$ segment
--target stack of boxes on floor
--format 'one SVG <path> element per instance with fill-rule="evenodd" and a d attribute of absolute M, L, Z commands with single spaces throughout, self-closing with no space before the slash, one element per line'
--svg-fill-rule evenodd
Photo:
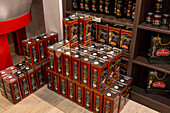
<path fill-rule="evenodd" d="M 101 43 L 92 42 L 91 36 L 92 24 L 92 17 L 89 15 L 84 15 L 82 14 L 77 16 L 72 14 L 70 17 L 63 19 L 63 42 L 59 42 L 53 45 L 48 47 L 48 53 L 49 67 L 46 68 L 47 76 L 48 80 L 47 84 L 48 88 L 76 103 L 79 105 L 84 107 L 90 111 L 97 113 L 101 113 L 120 112 L 121 110 L 127 102 L 129 97 L 129 93 L 130 87 L 132 80 L 131 78 L 120 74 L 120 67 L 122 52 L 122 50 L 105 44 Z M 99 41 L 106 40 L 104 39 Z"/>
<path fill-rule="evenodd" d="M 9 67 L 6 69 L 2 71 L 0 71 L 0 86 L 1 94 L 10 101 L 15 104 L 17 103 L 26 97 L 30 94 L 34 92 L 38 89 L 42 87 L 46 84 L 47 80 L 45 75 L 46 71 L 47 70 L 45 70 L 48 65 L 47 54 L 47 47 L 57 42 L 58 42 L 58 34 L 54 32 L 52 32 L 45 34 L 45 33 L 31 38 L 26 40 L 22 41 L 23 45 L 25 60 L 25 61 L 19 63 L 14 66 Z"/>

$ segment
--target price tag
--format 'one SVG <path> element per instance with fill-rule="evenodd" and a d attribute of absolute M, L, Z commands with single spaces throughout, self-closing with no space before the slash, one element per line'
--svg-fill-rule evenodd
<path fill-rule="evenodd" d="M 92 21 L 101 23 L 101 18 L 99 17 L 92 17 Z"/>

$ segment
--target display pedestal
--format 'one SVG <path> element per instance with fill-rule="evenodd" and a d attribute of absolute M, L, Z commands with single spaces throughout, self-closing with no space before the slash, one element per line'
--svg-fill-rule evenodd
<path fill-rule="evenodd" d="M 15 53 L 21 56 L 22 54 L 23 56 L 23 52 L 22 41 L 23 40 L 27 39 L 25 26 L 24 28 L 22 28 L 16 31 L 12 32 L 12 36 L 14 45 Z"/>
<path fill-rule="evenodd" d="M 14 65 L 13 64 L 11 57 L 10 49 L 9 46 L 8 39 L 6 34 L 2 35 L 0 35 L 0 71 L 6 68 L 7 67 Z"/>

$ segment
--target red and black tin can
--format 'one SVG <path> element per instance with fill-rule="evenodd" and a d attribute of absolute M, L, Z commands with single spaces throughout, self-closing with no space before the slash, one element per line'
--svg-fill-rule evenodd
<path fill-rule="evenodd" d="M 15 66 L 11 66 L 5 69 L 5 70 L 11 74 L 13 74 L 17 72 L 18 70 Z"/>
<path fill-rule="evenodd" d="M 45 73 L 43 73 L 43 68 L 39 63 L 35 68 L 36 77 L 38 89 L 44 86 L 45 84 Z"/>
<path fill-rule="evenodd" d="M 52 75 L 53 74 L 50 68 L 51 67 L 47 67 L 46 69 L 47 83 L 47 87 L 51 90 L 55 89 L 54 88 L 53 84 Z"/>
<path fill-rule="evenodd" d="M 61 95 L 65 97 L 66 99 L 68 96 L 68 80 L 62 76 L 60 76 L 60 83 L 61 91 Z"/>
<path fill-rule="evenodd" d="M 72 80 L 68 80 L 68 99 L 74 102 L 76 102 L 76 85 Z"/>
<path fill-rule="evenodd" d="M 109 33 L 109 25 L 107 24 L 99 24 L 98 33 L 98 43 L 107 44 L 108 44 L 108 41 L 109 37 L 108 39 Z"/>
<path fill-rule="evenodd" d="M 84 103 L 84 87 L 81 85 L 77 83 L 76 84 L 76 103 L 81 106 L 83 107 Z"/>
<path fill-rule="evenodd" d="M 63 67 L 64 71 L 64 76 L 67 78 L 72 79 L 73 78 L 72 75 L 72 67 L 71 69 L 72 61 L 71 54 L 71 50 L 69 50 L 63 53 L 63 59 L 64 59 L 63 63 L 64 69 Z"/>
<path fill-rule="evenodd" d="M 8 100 L 14 104 L 15 104 L 22 100 L 21 94 L 18 81 L 16 77 L 12 75 L 8 75 L 10 76 L 5 76 L 7 77 L 3 78 L 5 88 L 7 95 Z"/>
<path fill-rule="evenodd" d="M 92 23 L 92 41 L 97 42 L 98 36 L 98 25 L 100 24 L 93 22 Z"/>
<path fill-rule="evenodd" d="M 47 34 L 51 37 L 51 43 L 54 44 L 58 42 L 58 33 L 52 31 Z"/>
<path fill-rule="evenodd" d="M 93 111 L 93 94 L 94 94 L 92 89 L 87 88 L 89 87 L 84 87 L 84 107 L 90 111 Z"/>
<path fill-rule="evenodd" d="M 93 108 L 93 112 L 96 113 L 103 113 L 103 99 L 104 97 L 102 93 L 95 91 L 94 92 L 94 97 Z"/>
<path fill-rule="evenodd" d="M 56 73 L 52 73 L 52 77 L 53 75 L 52 80 L 53 86 L 54 88 L 53 89 L 56 93 L 61 94 L 61 92 L 60 87 L 61 89 L 60 84 L 60 75 Z"/>

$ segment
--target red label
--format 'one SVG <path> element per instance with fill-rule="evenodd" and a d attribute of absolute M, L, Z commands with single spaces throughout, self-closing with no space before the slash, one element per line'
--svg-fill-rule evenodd
<path fill-rule="evenodd" d="M 169 56 L 169 50 L 167 49 L 161 49 L 157 50 L 157 54 L 156 52 L 157 56 Z"/>
<path fill-rule="evenodd" d="M 126 45 L 122 45 L 122 48 L 127 49 L 128 49 L 128 46 Z"/>
<path fill-rule="evenodd" d="M 161 82 L 154 82 L 153 85 L 153 87 L 160 88 L 165 88 L 165 83 Z"/>

